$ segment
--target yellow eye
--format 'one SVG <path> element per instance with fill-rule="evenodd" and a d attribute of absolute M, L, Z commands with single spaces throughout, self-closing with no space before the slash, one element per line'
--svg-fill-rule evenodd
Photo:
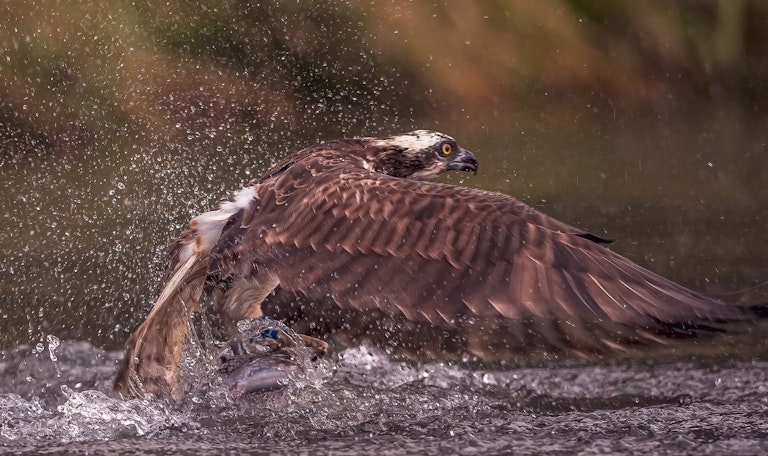
<path fill-rule="evenodd" d="M 450 144 L 446 143 L 442 145 L 441 150 L 442 155 L 447 156 L 451 154 L 452 150 L 452 148 Z"/>

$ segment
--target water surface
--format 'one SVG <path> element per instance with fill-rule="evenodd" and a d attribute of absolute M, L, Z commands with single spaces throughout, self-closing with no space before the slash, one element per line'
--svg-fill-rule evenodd
<path fill-rule="evenodd" d="M 281 390 L 233 398 L 215 375 L 197 370 L 197 390 L 188 394 L 180 405 L 151 399 L 126 401 L 111 398 L 107 394 L 119 352 L 106 352 L 83 342 L 64 342 L 52 352 L 24 346 L 0 353 L 0 453 L 76 452 L 165 454 L 169 452 L 204 454 L 240 453 L 265 454 L 327 453 L 342 454 L 410 454 L 575 453 L 656 452 L 718 454 L 760 454 L 768 450 L 768 362 L 765 358 L 704 356 L 696 358 L 589 362 L 573 361 L 506 369 L 478 369 L 435 363 L 419 365 L 393 361 L 373 347 L 350 348 L 323 362 L 311 366 Z"/>

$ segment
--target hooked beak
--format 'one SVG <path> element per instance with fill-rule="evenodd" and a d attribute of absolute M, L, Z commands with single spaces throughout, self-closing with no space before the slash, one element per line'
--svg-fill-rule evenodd
<path fill-rule="evenodd" d="M 467 150 L 462 148 L 452 161 L 448 165 L 447 170 L 471 171 L 476 175 L 477 174 L 478 164 L 477 160 L 473 153 Z"/>

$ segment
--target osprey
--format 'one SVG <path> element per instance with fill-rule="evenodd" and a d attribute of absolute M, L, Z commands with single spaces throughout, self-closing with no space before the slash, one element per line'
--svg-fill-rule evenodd
<path fill-rule="evenodd" d="M 671 337 L 688 336 L 718 323 L 752 318 L 750 310 L 724 304 L 684 288 L 637 265 L 600 245 L 607 241 L 545 215 L 508 195 L 428 181 L 449 170 L 477 172 L 478 163 L 474 155 L 445 134 L 421 130 L 395 136 L 345 139 L 318 144 L 284 158 L 213 211 L 195 216 L 173 245 L 160 294 L 146 319 L 131 336 L 113 388 L 121 397 L 138 397 L 146 392 L 177 397 L 180 393 L 177 378 L 182 351 L 190 333 L 190 317 L 201 310 L 202 295 L 230 330 L 240 320 L 263 316 L 262 301 L 274 299 L 273 291 L 301 295 L 307 305 L 272 305 L 282 318 L 309 321 L 317 336 L 337 332 L 353 340 L 376 337 L 400 353 L 455 358 L 470 355 L 493 361 L 531 350 L 590 354 L 660 343 Z M 307 336 L 304 340 L 323 349 L 322 344 Z"/>

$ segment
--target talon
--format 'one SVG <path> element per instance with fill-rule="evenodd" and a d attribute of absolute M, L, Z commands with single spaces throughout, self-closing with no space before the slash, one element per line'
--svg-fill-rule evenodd
<path fill-rule="evenodd" d="M 321 357 L 327 354 L 328 348 L 328 343 L 316 338 L 302 334 L 299 334 L 299 336 L 306 347 L 310 349 L 314 352 L 316 357 Z"/>

